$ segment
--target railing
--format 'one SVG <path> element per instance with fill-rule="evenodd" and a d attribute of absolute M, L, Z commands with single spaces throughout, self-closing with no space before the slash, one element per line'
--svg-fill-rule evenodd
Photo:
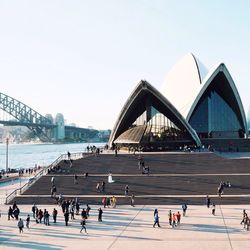
<path fill-rule="evenodd" d="M 6 197 L 5 204 L 7 204 L 12 200 L 18 195 L 22 194 L 24 192 L 39 179 L 43 176 L 45 172 L 44 173 L 45 168 L 44 168 L 40 170 L 34 177 L 30 178 L 30 180 L 24 185 L 22 187 L 15 190 Z M 47 170 L 47 167 L 46 168 Z"/>
<path fill-rule="evenodd" d="M 17 195 L 21 195 L 22 194 L 36 182 L 43 176 L 47 174 L 49 169 L 51 169 L 61 162 L 61 161 L 68 160 L 69 160 L 69 158 L 67 154 L 63 154 L 60 156 L 53 162 L 48 166 L 42 169 L 23 186 L 22 187 L 15 190 L 7 196 L 5 200 L 5 204 L 9 204 Z M 94 154 L 92 153 L 85 153 L 79 152 L 81 153 L 71 153 L 70 158 L 71 160 L 75 160 L 88 157 Z"/>

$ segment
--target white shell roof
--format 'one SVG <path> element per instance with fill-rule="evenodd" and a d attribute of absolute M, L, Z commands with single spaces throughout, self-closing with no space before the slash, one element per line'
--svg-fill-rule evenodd
<path fill-rule="evenodd" d="M 203 80 L 200 86 L 200 90 L 197 95 L 195 99 L 194 99 L 186 118 L 188 122 L 190 118 L 200 98 L 201 98 L 205 91 L 211 83 L 212 81 L 219 72 L 223 72 L 228 81 L 229 84 L 234 94 L 241 113 L 241 117 L 242 117 L 245 130 L 247 130 L 247 127 L 245 114 L 244 110 L 239 93 L 238 92 L 235 84 L 227 68 L 224 63 L 220 63 L 216 65 L 214 65 L 204 79 Z"/>
<path fill-rule="evenodd" d="M 204 65 L 191 53 L 187 53 L 181 60 L 177 62 L 167 75 L 165 80 L 161 89 L 161 93 L 173 104 L 182 115 L 184 117 L 186 117 L 191 107 L 201 88 L 201 83 L 204 78 L 208 72 Z"/>
<path fill-rule="evenodd" d="M 119 135 L 117 137 L 117 132 L 119 128 L 123 122 L 128 112 L 131 112 L 130 108 L 133 104 L 134 106 L 134 101 L 141 92 L 142 90 L 146 90 L 150 93 L 154 95 L 157 99 L 165 105 L 172 114 L 174 114 L 182 126 L 184 126 L 191 136 L 196 143 L 197 145 L 201 145 L 200 139 L 194 130 L 189 123 L 187 123 L 185 119 L 178 111 L 167 99 L 164 95 L 163 95 L 156 89 L 150 84 L 144 80 L 143 80 L 138 83 L 138 84 L 127 100 L 122 109 L 118 117 L 111 134 L 109 140 L 108 144 L 111 148 L 112 144 Z"/>

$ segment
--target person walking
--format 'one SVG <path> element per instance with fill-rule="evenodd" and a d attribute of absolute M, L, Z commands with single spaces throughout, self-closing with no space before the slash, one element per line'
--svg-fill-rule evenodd
<path fill-rule="evenodd" d="M 246 229 L 248 232 L 250 225 L 250 219 L 247 215 L 246 217 Z"/>
<path fill-rule="evenodd" d="M 55 184 L 53 187 L 52 185 L 51 196 L 52 198 L 56 199 L 56 194 L 57 190 Z"/>
<path fill-rule="evenodd" d="M 52 176 L 51 181 L 51 186 L 55 186 L 55 178 L 56 177 Z"/>
<path fill-rule="evenodd" d="M 154 222 L 153 227 L 155 227 L 156 223 L 158 227 L 160 227 L 159 220 L 159 218 L 158 211 L 156 212 L 154 212 Z M 156 210 L 157 210 L 157 209 L 156 208 Z"/>
<path fill-rule="evenodd" d="M 35 219 L 36 217 L 36 207 L 35 203 L 32 207 L 33 218 Z"/>
<path fill-rule="evenodd" d="M 74 214 L 74 206 L 71 205 L 70 210 L 71 220 L 74 220 L 75 219 Z"/>
<path fill-rule="evenodd" d="M 64 214 L 65 220 L 65 225 L 68 226 L 69 217 L 69 213 L 67 209 Z"/>
<path fill-rule="evenodd" d="M 11 216 L 12 220 L 14 218 L 13 214 L 13 210 L 11 206 L 10 205 L 8 212 L 8 219 L 9 221 Z"/>
<path fill-rule="evenodd" d="M 86 214 L 87 218 L 89 217 L 89 213 L 90 213 L 91 208 L 87 203 L 86 207 L 87 206 L 86 210 Z"/>
<path fill-rule="evenodd" d="M 28 213 L 26 220 L 26 226 L 29 230 L 30 219 L 30 215 Z"/>
<path fill-rule="evenodd" d="M 38 225 L 39 221 L 39 210 L 36 206 L 35 219 L 35 220 Z"/>
<path fill-rule="evenodd" d="M 245 227 L 248 231 L 249 227 L 248 224 L 249 226 L 248 220 L 249 222 L 249 218 L 246 212 L 245 215 L 245 216 L 243 220 L 244 228 L 245 230 Z"/>
<path fill-rule="evenodd" d="M 48 213 L 46 209 L 44 209 L 43 216 L 43 221 L 46 226 L 47 224 L 47 213 Z"/>
<path fill-rule="evenodd" d="M 100 207 L 98 210 L 98 221 L 102 222 L 102 217 L 103 211 Z"/>
<path fill-rule="evenodd" d="M 212 215 L 216 216 L 215 215 L 215 207 L 216 207 L 214 203 L 213 202 L 212 209 Z"/>
<path fill-rule="evenodd" d="M 18 220 L 19 215 L 20 211 L 18 207 L 16 206 L 14 210 L 13 208 L 13 214 L 16 220 Z"/>
<path fill-rule="evenodd" d="M 71 158 L 71 154 L 68 150 L 67 154 L 69 161 Z"/>
<path fill-rule="evenodd" d="M 209 208 L 211 203 L 211 200 L 208 194 L 206 197 L 206 202 L 207 208 Z"/>
<path fill-rule="evenodd" d="M 22 219 L 20 218 L 18 222 L 18 225 L 17 225 L 19 229 L 19 233 L 23 233 L 24 224 Z"/>
<path fill-rule="evenodd" d="M 101 185 L 102 193 L 105 193 L 105 188 L 106 184 L 103 180 Z"/>
<path fill-rule="evenodd" d="M 221 182 L 217 190 L 217 193 L 220 198 L 221 198 L 221 196 L 223 193 L 224 186 L 222 182 Z"/>
<path fill-rule="evenodd" d="M 42 210 L 40 209 L 39 208 L 38 217 L 40 224 L 44 215 Z"/>
<path fill-rule="evenodd" d="M 105 197 L 103 197 L 102 202 L 104 208 L 106 208 L 107 202 L 107 198 Z"/>
<path fill-rule="evenodd" d="M 173 229 L 176 225 L 177 227 L 177 218 L 175 213 L 172 213 L 172 227 Z"/>
<path fill-rule="evenodd" d="M 183 215 L 184 217 L 186 214 L 187 206 L 188 205 L 184 204 L 182 205 Z"/>
<path fill-rule="evenodd" d="M 117 200 L 115 196 L 112 196 L 111 201 L 112 207 L 115 208 L 116 206 Z"/>
<path fill-rule="evenodd" d="M 131 198 L 131 206 L 134 207 L 135 205 L 134 206 L 135 202 L 135 197 L 132 193 Z"/>
<path fill-rule="evenodd" d="M 85 209 L 83 207 L 81 214 L 82 219 L 86 219 L 87 218 L 87 214 Z"/>
<path fill-rule="evenodd" d="M 243 215 L 242 220 L 240 224 L 242 225 L 244 222 L 244 229 L 246 225 L 246 221 L 248 220 L 248 217 L 245 209 L 244 208 L 242 215 L 242 217 Z"/>
<path fill-rule="evenodd" d="M 58 211 L 54 208 L 52 215 L 53 217 L 53 222 L 56 223 Z"/>
<path fill-rule="evenodd" d="M 96 191 L 99 192 L 100 192 L 100 185 L 99 181 L 96 185 Z"/>
<path fill-rule="evenodd" d="M 76 207 L 76 215 L 79 215 L 80 207 L 80 205 L 78 201 L 77 200 L 75 205 Z"/>
<path fill-rule="evenodd" d="M 54 186 L 52 186 L 51 189 L 50 194 L 51 192 L 51 196 L 53 199 L 53 194 Z"/>
<path fill-rule="evenodd" d="M 111 199 L 112 198 L 108 197 L 106 199 L 106 204 L 108 207 L 109 208 L 111 204 Z"/>
<path fill-rule="evenodd" d="M 177 223 L 178 227 L 180 225 L 181 215 L 179 212 L 179 210 L 176 215 Z"/>
<path fill-rule="evenodd" d="M 78 177 L 75 173 L 74 178 L 74 184 L 78 184 Z"/>
<path fill-rule="evenodd" d="M 87 231 L 85 226 L 86 224 L 86 219 L 85 218 L 81 220 L 81 224 L 82 228 L 81 227 L 80 234 L 84 228 L 86 235 L 87 233 Z"/>
<path fill-rule="evenodd" d="M 154 217 L 157 212 L 158 214 L 158 209 L 155 209 L 154 212 Z"/>
<path fill-rule="evenodd" d="M 125 187 L 125 196 L 128 196 L 129 190 L 129 186 L 127 184 Z"/>
<path fill-rule="evenodd" d="M 168 214 L 169 222 L 170 227 L 172 224 L 172 214 L 171 210 L 169 210 Z"/>
<path fill-rule="evenodd" d="M 45 214 L 44 212 L 45 224 L 45 225 L 49 226 L 50 224 L 49 223 L 49 219 L 50 215 L 48 211 L 47 210 Z"/>
<path fill-rule="evenodd" d="M 15 200 L 12 207 L 13 211 L 17 208 L 17 204 Z"/>
<path fill-rule="evenodd" d="M 62 205 L 64 201 L 64 198 L 62 193 L 59 193 L 58 200 L 57 202 L 59 206 L 63 206 Z"/>

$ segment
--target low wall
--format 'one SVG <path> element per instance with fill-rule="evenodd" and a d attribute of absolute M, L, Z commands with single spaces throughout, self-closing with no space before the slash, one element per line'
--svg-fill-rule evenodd
<path fill-rule="evenodd" d="M 20 177 L 16 176 L 14 177 L 3 177 L 0 179 L 0 183 L 3 183 L 13 181 L 18 179 Z"/>
<path fill-rule="evenodd" d="M 208 147 L 208 145 L 212 146 L 213 149 L 223 152 L 250 152 L 250 139 L 239 138 L 237 139 L 226 139 L 220 138 L 222 139 L 216 139 L 211 138 L 207 139 L 201 139 L 202 144 Z"/>

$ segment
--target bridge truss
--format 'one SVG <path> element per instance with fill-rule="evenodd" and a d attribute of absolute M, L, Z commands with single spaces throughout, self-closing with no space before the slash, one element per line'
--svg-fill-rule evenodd
<path fill-rule="evenodd" d="M 52 139 L 49 135 L 49 131 L 55 127 L 57 126 L 51 123 L 53 122 L 40 114 L 28 106 L 21 102 L 9 96 L 2 93 L 0 93 L 0 109 L 1 109 L 13 117 L 15 119 L 8 121 L 0 121 L 1 124 L 9 125 L 13 126 L 17 125 L 21 126 L 25 126 L 29 128 L 41 141 L 49 141 Z"/>

